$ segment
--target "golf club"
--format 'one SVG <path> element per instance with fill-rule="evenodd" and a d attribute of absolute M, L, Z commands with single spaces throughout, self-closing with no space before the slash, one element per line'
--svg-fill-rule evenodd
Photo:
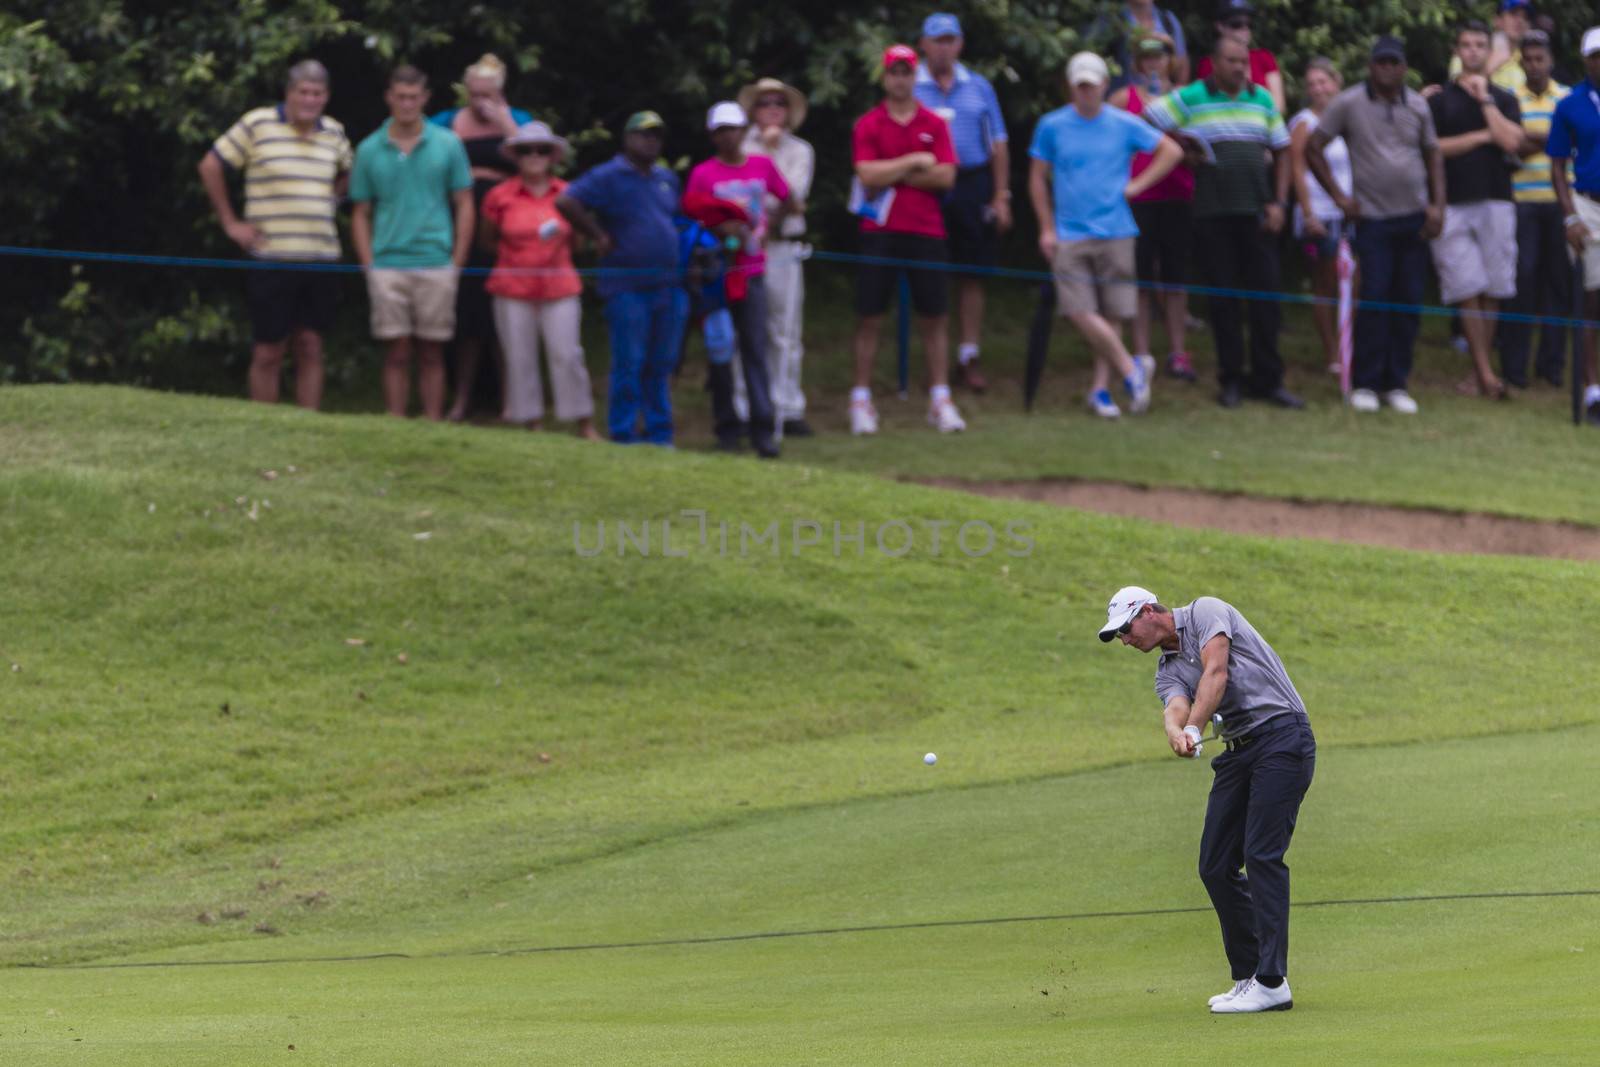
<path fill-rule="evenodd" d="M 1224 740 L 1222 729 L 1222 714 L 1214 713 L 1211 718 L 1212 733 L 1211 737 L 1204 737 L 1196 744 L 1192 758 L 1199 759 L 1204 743 L 1213 741 L 1220 742 Z"/>

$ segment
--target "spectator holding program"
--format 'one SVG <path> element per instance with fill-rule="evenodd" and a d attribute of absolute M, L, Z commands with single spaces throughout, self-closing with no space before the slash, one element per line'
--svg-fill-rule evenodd
<path fill-rule="evenodd" d="M 862 263 L 858 269 L 856 307 L 858 318 L 854 339 L 855 377 L 850 406 L 851 433 L 858 435 L 876 434 L 879 418 L 871 397 L 872 370 L 883 319 L 902 268 L 909 279 L 913 309 L 919 321 L 930 391 L 928 420 L 940 433 L 961 432 L 966 426 L 950 396 L 948 365 L 946 265 L 948 258 L 941 199 L 954 185 L 957 166 L 948 123 L 917 101 L 913 91 L 918 54 L 908 46 L 896 43 L 885 50 L 882 61 L 884 101 L 857 120 L 853 132 L 854 181 L 850 209 L 860 217 Z"/>

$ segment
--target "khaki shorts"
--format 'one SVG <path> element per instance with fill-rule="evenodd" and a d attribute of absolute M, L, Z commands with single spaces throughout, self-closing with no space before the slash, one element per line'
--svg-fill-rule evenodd
<path fill-rule="evenodd" d="M 1431 244 L 1433 257 L 1439 277 L 1441 301 L 1447 305 L 1455 305 L 1480 295 L 1506 301 L 1516 295 L 1517 233 L 1515 204 L 1509 201 L 1490 200 L 1464 204 L 1446 205 L 1443 231 Z"/>
<path fill-rule="evenodd" d="M 454 335 L 456 295 L 459 272 L 456 267 L 405 269 L 372 268 L 366 274 L 371 311 L 371 332 L 377 340 L 390 340 L 412 336 L 431 341 L 450 341 Z"/>
<path fill-rule="evenodd" d="M 1107 318 L 1117 320 L 1132 319 L 1137 311 L 1137 290 L 1134 284 L 1136 238 L 1061 240 L 1056 249 L 1054 271 L 1059 315 L 1067 315 L 1097 312 Z"/>
<path fill-rule="evenodd" d="M 1600 204 L 1586 196 L 1575 192 L 1573 198 L 1575 212 L 1589 232 L 1583 252 L 1584 286 L 1586 291 L 1600 290 Z"/>

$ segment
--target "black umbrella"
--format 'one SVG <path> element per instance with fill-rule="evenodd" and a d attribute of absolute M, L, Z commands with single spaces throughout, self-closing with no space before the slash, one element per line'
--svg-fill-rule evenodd
<path fill-rule="evenodd" d="M 1031 411 L 1045 364 L 1056 306 L 1056 291 L 1053 279 L 1041 283 L 1038 300 L 1029 333 L 1027 350 L 1024 389 L 1025 410 Z"/>

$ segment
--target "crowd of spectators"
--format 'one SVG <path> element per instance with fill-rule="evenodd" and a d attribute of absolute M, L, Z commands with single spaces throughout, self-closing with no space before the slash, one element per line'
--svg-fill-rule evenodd
<path fill-rule="evenodd" d="M 1469 20 L 1456 29 L 1448 80 L 1412 90 L 1403 41 L 1378 37 L 1363 81 L 1347 88 L 1333 62 L 1314 57 L 1301 74 L 1303 106 L 1290 116 L 1277 58 L 1254 43 L 1250 0 L 1223 0 L 1209 51 L 1196 61 L 1178 18 L 1147 0 L 1133 0 L 1087 30 L 1104 49 L 1073 56 L 1064 74 L 1066 105 L 1039 118 L 1031 133 L 1026 187 L 1053 282 L 1040 297 L 1082 334 L 1094 360 L 1088 407 L 1105 419 L 1147 410 L 1157 375 L 1193 383 L 1188 288 L 1205 285 L 1220 405 L 1231 409 L 1250 399 L 1299 410 L 1280 352 L 1280 250 L 1287 244 L 1303 255 L 1317 303 L 1312 311 L 1328 368 L 1346 374 L 1353 411 L 1417 413 L 1408 382 L 1430 260 L 1443 302 L 1456 308 L 1471 368 L 1459 391 L 1500 400 L 1538 380 L 1561 384 L 1566 330 L 1545 322 L 1534 355 L 1530 320 L 1567 317 L 1581 277 L 1587 318 L 1600 313 L 1600 26 L 1582 36 L 1583 91 L 1559 84 L 1551 34 L 1530 24 L 1527 0 L 1503 0 L 1493 26 Z M 540 429 L 546 416 L 541 354 L 558 420 L 599 439 L 581 331 L 580 241 L 599 256 L 593 284 L 608 326 L 607 437 L 670 446 L 675 438 L 670 388 L 692 331 L 703 336 L 717 447 L 776 458 L 784 438 L 814 434 L 801 384 L 806 218 L 817 153 L 800 135 L 807 97 L 777 78 L 761 78 L 706 112 L 706 156 L 683 181 L 661 161 L 667 125 L 655 111 L 637 111 L 622 126 L 618 155 L 569 181 L 558 176 L 572 146 L 546 124 L 506 102 L 504 64 L 487 55 L 464 73 L 465 106 L 429 114 L 429 78 L 410 65 L 393 71 L 384 95 L 391 117 L 355 147 L 328 111 L 329 74 L 313 60 L 291 68 L 282 104 L 250 111 L 217 139 L 199 171 L 224 232 L 274 269 L 250 271 L 251 397 L 275 402 L 283 364 L 293 356 L 297 402 L 315 408 L 322 398 L 322 340 L 336 313 L 337 289 L 315 268 L 341 258 L 335 210 L 348 197 L 355 256 L 364 270 L 372 336 L 384 345 L 383 393 L 392 415 L 410 410 L 412 372 L 424 416 L 463 420 L 486 385 L 506 421 Z M 924 20 L 916 48 L 891 44 L 881 56 L 882 101 L 854 124 L 849 205 L 860 225 L 849 427 L 858 436 L 878 432 L 871 385 L 883 318 L 903 277 L 921 334 L 930 424 L 944 434 L 966 429 L 952 388 L 983 392 L 983 282 L 1013 221 L 1008 130 L 993 85 L 961 61 L 964 38 L 956 16 L 938 12 Z M 1600 423 L 1594 340 L 1585 329 L 1585 409 Z M 1343 337 L 1332 306 L 1344 282 L 1358 294 L 1353 338 Z M 234 211 L 226 178 L 244 174 L 244 211 Z M 453 343 L 455 399 L 447 408 L 445 345 Z M 957 343 L 953 362 L 948 340 L 952 282 Z M 1168 348 L 1164 362 L 1152 355 L 1158 325 Z"/>

